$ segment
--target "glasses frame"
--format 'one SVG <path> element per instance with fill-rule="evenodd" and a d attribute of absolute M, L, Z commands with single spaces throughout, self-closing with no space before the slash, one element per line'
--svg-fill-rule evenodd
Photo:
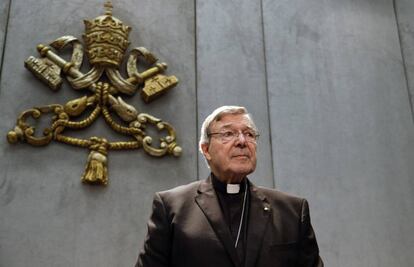
<path fill-rule="evenodd" d="M 248 140 L 248 139 L 245 134 L 241 131 L 240 130 L 238 131 L 226 130 L 228 131 L 216 132 L 209 133 L 206 135 L 210 138 L 212 137 L 210 136 L 218 135 L 222 143 L 226 143 L 231 142 L 235 140 L 241 136 L 239 135 L 243 135 L 244 139 L 249 143 L 257 144 L 257 141 L 260 135 L 260 134 L 252 132 L 254 133 L 254 140 Z M 230 132 L 232 132 L 234 135 L 231 137 L 224 137 L 223 135 Z M 228 139 L 229 138 L 231 139 Z M 227 139 L 229 140 L 226 140 Z"/>

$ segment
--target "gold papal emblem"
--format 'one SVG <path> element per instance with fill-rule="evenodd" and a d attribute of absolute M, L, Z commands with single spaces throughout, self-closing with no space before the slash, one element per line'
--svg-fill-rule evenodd
<path fill-rule="evenodd" d="M 39 58 L 31 56 L 25 62 L 25 67 L 53 90 L 58 90 L 62 84 L 62 75 L 66 78 L 71 87 L 76 90 L 85 90 L 85 95 L 80 98 L 74 99 L 64 104 L 53 104 L 31 108 L 21 113 L 18 117 L 16 126 L 7 134 L 8 143 L 26 142 L 34 146 L 44 146 L 54 141 L 89 149 L 90 151 L 87 164 L 81 180 L 86 183 L 107 185 L 108 181 L 107 168 L 107 154 L 109 150 L 137 149 L 142 147 L 149 155 L 159 157 L 168 154 L 180 156 L 182 149 L 176 144 L 176 133 L 172 126 L 158 118 L 145 113 L 141 113 L 135 108 L 122 99 L 121 94 L 133 95 L 140 89 L 142 100 L 147 103 L 158 97 L 176 85 L 178 81 L 177 77 L 163 74 L 167 67 L 167 63 L 157 63 L 157 58 L 144 47 L 136 47 L 131 50 L 126 64 L 127 79 L 120 72 L 120 66 L 124 59 L 124 55 L 129 45 L 128 37 L 131 28 L 118 19 L 112 16 L 112 3 L 108 1 L 105 5 L 106 10 L 105 14 L 92 20 L 84 20 L 85 32 L 83 36 L 87 55 L 91 68 L 87 73 L 82 73 L 80 69 L 83 59 L 84 47 L 78 39 L 72 36 L 62 36 L 48 45 L 38 45 Z M 68 136 L 64 134 L 65 129 L 80 130 L 89 126 L 101 115 L 109 126 L 117 133 L 131 137 L 131 141 L 110 141 L 106 138 L 94 136 L 85 139 Z M 35 136 L 35 127 L 26 122 L 28 118 L 40 119 L 42 115 L 51 113 L 53 118 L 48 128 L 44 129 L 42 136 Z M 157 146 L 153 146 L 153 138 L 146 133 L 146 127 L 152 125 L 165 134 Z M 58 52 L 70 45 L 72 49 L 71 61 L 67 61 L 59 56 Z M 143 72 L 139 72 L 137 67 L 138 61 L 142 61 L 151 67 Z M 114 120 L 113 114 L 117 115 L 119 119 Z M 107 79 L 101 80 L 104 73 Z"/>

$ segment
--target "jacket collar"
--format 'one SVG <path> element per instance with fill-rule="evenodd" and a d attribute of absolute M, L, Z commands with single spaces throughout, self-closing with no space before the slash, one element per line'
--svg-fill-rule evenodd
<path fill-rule="evenodd" d="M 250 189 L 250 202 L 248 218 L 247 242 L 246 246 L 245 267 L 251 267 L 255 266 L 256 260 L 260 251 L 262 247 L 263 239 L 269 220 L 272 216 L 271 215 L 271 210 L 270 205 L 267 200 L 265 196 L 261 193 L 259 189 L 249 181 Z"/>
<path fill-rule="evenodd" d="M 198 205 L 208 220 L 217 236 L 222 243 L 224 247 L 235 266 L 241 266 L 241 263 L 234 246 L 229 228 L 226 224 L 223 216 L 217 196 L 212 184 L 211 177 L 209 177 L 200 183 L 198 190 L 198 194 L 195 199 Z M 264 234 L 270 214 L 270 207 L 264 195 L 257 190 L 259 189 L 248 180 L 250 191 L 250 205 L 248 217 L 248 224 L 246 253 L 245 257 L 246 267 L 254 266 L 257 257 L 260 250 Z"/>
<path fill-rule="evenodd" d="M 214 189 L 211 181 L 211 177 L 209 177 L 200 183 L 198 190 L 198 194 L 195 199 L 198 205 L 204 214 L 207 218 L 214 231 L 226 250 L 235 266 L 241 266 L 240 260 L 239 260 L 236 249 L 234 248 L 230 231 L 226 224 L 218 201 L 216 193 Z"/>

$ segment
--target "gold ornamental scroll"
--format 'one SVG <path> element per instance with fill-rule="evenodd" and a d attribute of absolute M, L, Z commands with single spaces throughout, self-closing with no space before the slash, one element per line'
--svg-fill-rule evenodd
<path fill-rule="evenodd" d="M 66 35 L 57 39 L 48 45 L 39 44 L 37 47 L 40 57 L 29 57 L 25 62 L 25 67 L 50 88 L 55 91 L 60 90 L 64 77 L 72 89 L 86 92 L 84 96 L 71 100 L 64 104 L 52 104 L 35 107 L 24 111 L 19 115 L 15 126 L 7 135 L 8 142 L 12 144 L 24 142 L 34 146 L 44 146 L 53 141 L 88 149 L 90 151 L 85 169 L 81 179 L 83 183 L 108 185 L 108 154 L 109 150 L 142 149 L 151 156 L 160 157 L 167 155 L 180 156 L 182 151 L 176 140 L 176 133 L 172 125 L 149 114 L 139 112 L 135 107 L 129 104 L 122 98 L 122 94 L 133 96 L 139 90 L 143 101 L 149 103 L 161 96 L 178 84 L 178 79 L 174 75 L 166 76 L 167 63 L 157 63 L 157 57 L 144 47 L 137 47 L 130 50 L 126 66 L 126 77 L 122 75 L 120 66 L 124 61 L 130 43 L 128 39 L 131 28 L 112 15 L 112 3 L 107 1 L 105 14 L 90 20 L 84 20 L 85 30 L 83 37 L 84 44 L 74 36 Z M 105 121 L 116 133 L 129 137 L 130 141 L 111 141 L 107 138 L 100 136 L 94 136 L 84 139 L 70 136 L 65 134 L 65 130 L 82 130 L 92 125 L 100 115 Z M 37 137 L 35 127 L 29 123 L 29 119 L 40 120 L 45 114 L 53 115 L 49 127 L 43 129 L 43 135 Z M 156 147 L 153 142 L 154 138 L 147 133 L 148 127 L 153 127 L 165 135 L 159 138 L 159 143 Z M 71 61 L 67 61 L 58 55 L 62 50 L 68 48 L 72 48 Z M 85 54 L 91 68 L 85 74 L 80 70 Z M 138 72 L 138 65 L 143 64 L 150 67 L 142 72 Z"/>

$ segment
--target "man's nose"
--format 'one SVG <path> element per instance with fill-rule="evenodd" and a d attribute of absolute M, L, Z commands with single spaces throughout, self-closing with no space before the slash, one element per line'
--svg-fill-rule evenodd
<path fill-rule="evenodd" d="M 247 142 L 246 138 L 242 132 L 239 132 L 237 136 L 236 137 L 236 145 L 241 145 L 245 146 Z"/>

